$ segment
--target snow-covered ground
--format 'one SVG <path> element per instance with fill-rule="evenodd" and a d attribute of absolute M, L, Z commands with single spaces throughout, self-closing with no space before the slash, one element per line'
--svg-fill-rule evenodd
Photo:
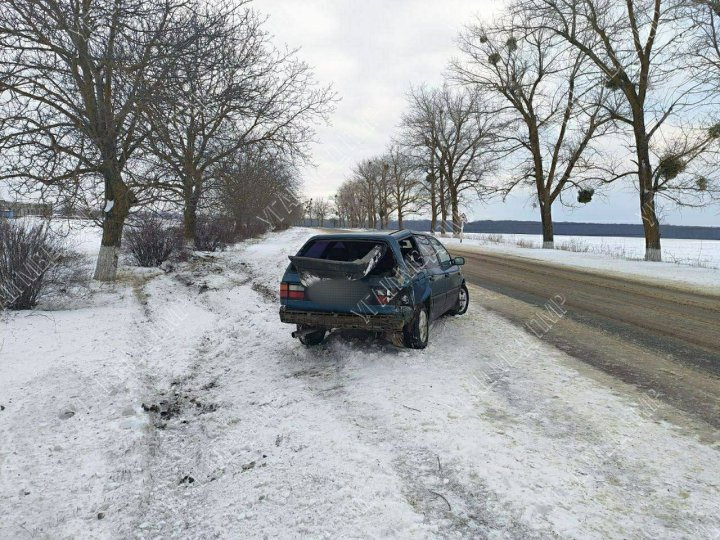
<path fill-rule="evenodd" d="M 641 393 L 616 381 L 607 386 L 563 353 L 475 304 L 464 317 L 443 318 L 432 326 L 430 347 L 422 351 L 399 350 L 384 342 L 337 334 L 317 349 L 304 349 L 278 319 L 276 289 L 287 260 L 313 231 L 294 229 L 197 259 L 171 273 L 126 269 L 116 285 L 94 286 L 92 294 L 72 310 L 2 313 L 0 366 L 0 538 L 45 537 L 229 538 L 308 537 L 671 538 L 713 538 L 720 535 L 720 447 L 699 441 L 685 429 L 659 421 L 655 411 L 664 406 L 651 392 Z"/>
<path fill-rule="evenodd" d="M 494 236 L 478 235 L 465 235 L 462 246 L 468 248 L 477 248 L 485 252 L 503 254 L 606 274 L 665 283 L 705 292 L 720 293 L 720 242 L 706 241 L 702 242 L 708 258 L 705 263 L 698 265 L 674 263 L 668 253 L 675 249 L 675 253 L 682 251 L 689 253 L 701 248 L 692 240 L 664 240 L 663 263 L 649 262 L 634 258 L 626 258 L 614 255 L 610 244 L 601 244 L 609 238 L 596 239 L 596 247 L 586 251 L 577 252 L 559 249 L 551 250 L 541 248 L 542 243 L 526 244 L 527 240 L 518 238 L 523 235 L 505 236 L 501 242 Z M 586 240 L 593 237 L 574 237 L 567 240 L 556 236 L 556 245 L 567 243 L 587 247 Z M 458 238 L 437 236 L 440 240 L 449 246 L 462 247 Z M 616 238 L 619 246 L 622 242 L 639 241 L 642 248 L 644 240 L 640 239 L 626 238 Z M 716 256 L 718 266 L 714 268 L 715 260 Z"/>
<path fill-rule="evenodd" d="M 585 253 L 604 256 L 613 259 L 644 260 L 644 238 L 624 237 L 571 236 L 558 236 L 554 237 L 557 250 Z M 720 265 L 720 240 L 703 240 L 662 238 L 663 258 L 667 262 L 683 265 L 719 269 Z M 541 235 L 466 233 L 465 240 L 480 245 L 492 245 L 511 246 L 534 249 L 542 248 L 543 243 Z"/>

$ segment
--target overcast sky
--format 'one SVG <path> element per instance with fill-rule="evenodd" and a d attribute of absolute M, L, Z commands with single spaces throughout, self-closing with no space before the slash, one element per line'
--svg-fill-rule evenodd
<path fill-rule="evenodd" d="M 395 131 L 405 106 L 405 95 L 411 85 L 440 84 L 449 59 L 456 54 L 456 37 L 461 28 L 478 17 L 489 18 L 502 7 L 503 1 L 481 0 L 256 0 L 255 7 L 269 16 L 268 26 L 277 43 L 301 48 L 300 57 L 314 67 L 318 80 L 332 83 L 341 98 L 329 126 L 319 129 L 313 153 L 316 166 L 304 168 L 305 193 L 310 197 L 330 196 L 349 175 L 353 165 L 360 160 L 381 153 Z M 557 204 L 555 211 L 555 221 L 624 222 L 640 223 L 637 192 L 629 185 L 618 187 L 578 209 L 567 209 Z M 477 204 L 467 209 L 470 219 L 540 219 L 531 206 L 531 192 L 519 193 L 504 203 L 498 201 L 483 205 Z M 664 223 L 688 225 L 720 225 L 720 208 L 716 206 L 705 210 L 666 208 L 663 213 Z"/>

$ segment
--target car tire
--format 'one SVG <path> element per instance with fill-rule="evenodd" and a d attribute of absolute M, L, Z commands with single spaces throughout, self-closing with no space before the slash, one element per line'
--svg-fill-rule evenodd
<path fill-rule="evenodd" d="M 326 334 L 326 330 L 317 330 L 319 331 L 312 332 L 299 337 L 300 342 L 307 347 L 310 347 L 320 345 L 324 341 Z"/>
<path fill-rule="evenodd" d="M 467 287 L 465 283 L 463 283 L 460 289 L 458 294 L 458 298 L 455 306 L 449 313 L 454 316 L 458 315 L 462 315 L 466 313 L 468 309 L 470 300 L 469 293 Z"/>
<path fill-rule="evenodd" d="M 429 340 L 429 335 L 430 323 L 428 306 L 424 304 L 418 307 L 412 320 L 407 324 L 403 330 L 403 343 L 406 348 L 417 349 L 422 349 L 426 348 Z"/>

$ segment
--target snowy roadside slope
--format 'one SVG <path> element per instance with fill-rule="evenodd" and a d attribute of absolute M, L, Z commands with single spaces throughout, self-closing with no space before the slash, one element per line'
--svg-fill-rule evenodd
<path fill-rule="evenodd" d="M 682 428 L 659 422 L 653 412 L 663 405 L 649 393 L 642 394 L 618 382 L 606 387 L 580 369 L 576 361 L 474 304 L 466 317 L 443 318 L 432 326 L 430 347 L 414 352 L 350 335 L 334 335 L 321 347 L 307 350 L 290 337 L 291 327 L 279 323 L 276 290 L 288 258 L 314 230 L 292 229 L 198 260 L 174 273 L 148 276 L 131 288 L 111 291 L 71 327 L 60 324 L 61 336 L 76 336 L 55 353 L 41 347 L 52 331 L 43 314 L 10 319 L 14 341 L 1 352 L 0 371 L 13 355 L 36 359 L 36 367 L 0 386 L 0 395 L 13 395 L 13 415 L 0 411 L 3 467 L 0 482 L 0 516 L 12 516 L 0 537 L 23 534 L 87 537 L 340 537 L 639 538 L 711 538 L 720 532 L 720 447 L 702 443 Z M 91 401 L 88 380 L 61 376 L 75 365 L 88 366 L 99 357 L 111 359 L 126 355 L 125 387 Z M 83 415 L 59 421 L 55 404 L 72 398 L 106 404 Z M 122 347 L 110 354 L 106 331 L 111 316 L 123 316 Z M 72 459 L 44 453 L 30 456 L 26 448 L 51 448 L 60 437 Z M 46 422 L 40 430 L 32 426 L 38 417 Z M 87 374 L 104 378 L 103 368 Z M 28 484 L 32 494 L 19 493 Z"/>
<path fill-rule="evenodd" d="M 113 532 L 110 523 L 102 518 L 109 508 L 129 521 L 133 520 L 143 491 L 141 477 L 148 419 L 140 407 L 141 384 L 142 378 L 131 333 L 142 315 L 131 285 L 121 281 L 116 287 L 99 289 L 84 308 L 61 311 L 1 313 L 0 384 L 0 453 L 0 538 L 43 537 L 107 537 Z"/>
<path fill-rule="evenodd" d="M 499 254 L 545 262 L 599 273 L 644 281 L 651 279 L 672 285 L 699 291 L 720 294 L 720 269 L 696 267 L 668 262 L 657 263 L 613 258 L 602 254 L 580 253 L 558 250 L 548 250 L 487 243 L 476 240 L 464 240 L 462 244 L 456 237 L 437 237 L 450 248 L 468 249 L 491 254 Z"/>
<path fill-rule="evenodd" d="M 339 419 L 333 404 L 323 402 L 294 369 L 304 353 L 278 319 L 274 280 L 286 252 L 294 252 L 306 232 L 280 234 L 270 244 L 258 243 L 246 249 L 274 254 L 268 257 L 270 279 L 257 280 L 252 265 L 245 264 L 244 249 L 212 257 L 193 271 L 159 278 L 145 289 L 155 305 L 186 300 L 202 312 L 198 319 L 211 322 L 189 348 L 184 334 L 174 335 L 150 360 L 151 372 L 168 383 L 155 399 L 172 414 L 154 416 L 153 459 L 148 471 L 148 495 L 139 527 L 145 536 L 176 535 L 195 537 L 288 537 L 306 534 L 318 537 L 407 534 L 422 530 L 422 518 L 400 497 L 401 487 L 383 453 L 360 440 L 360 428 Z M 177 373 L 174 357 L 194 357 L 182 374 Z"/>
<path fill-rule="evenodd" d="M 529 337 L 498 317 L 474 307 L 469 317 L 444 319 L 434 326 L 431 347 L 421 352 L 398 350 L 386 344 L 333 336 L 325 346 L 307 351 L 289 337 L 290 328 L 278 323 L 275 291 L 287 259 L 312 231 L 292 230 L 219 256 L 216 271 L 205 269 L 197 276 L 210 275 L 211 288 L 201 295 L 204 307 L 219 321 L 198 352 L 198 365 L 174 387 L 184 401 L 192 399 L 214 410 L 173 419 L 157 434 L 155 485 L 144 520 L 148 536 L 170 532 L 174 534 L 233 536 L 227 531 L 239 531 L 251 537 L 307 535 L 323 537 L 465 535 L 526 538 L 554 536 L 586 538 L 657 536 L 684 538 L 717 528 L 719 474 L 712 465 L 719 452 L 656 422 L 652 412 L 659 404 L 650 395 L 604 388 L 572 368 L 575 361 Z M 154 282 L 153 297 L 179 294 L 171 283 Z M 188 475 L 195 481 L 177 486 Z"/>

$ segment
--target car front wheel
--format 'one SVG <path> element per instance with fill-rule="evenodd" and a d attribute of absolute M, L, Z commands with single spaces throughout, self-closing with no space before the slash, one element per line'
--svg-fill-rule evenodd
<path fill-rule="evenodd" d="M 466 313 L 468 309 L 469 305 L 469 293 L 465 283 L 463 283 L 458 293 L 458 297 L 454 308 L 450 312 L 451 315 L 462 315 Z"/>
<path fill-rule="evenodd" d="M 428 345 L 430 324 L 428 306 L 422 305 L 417 308 L 413 319 L 406 326 L 403 330 L 403 345 L 408 348 L 417 349 L 424 349 Z"/>

